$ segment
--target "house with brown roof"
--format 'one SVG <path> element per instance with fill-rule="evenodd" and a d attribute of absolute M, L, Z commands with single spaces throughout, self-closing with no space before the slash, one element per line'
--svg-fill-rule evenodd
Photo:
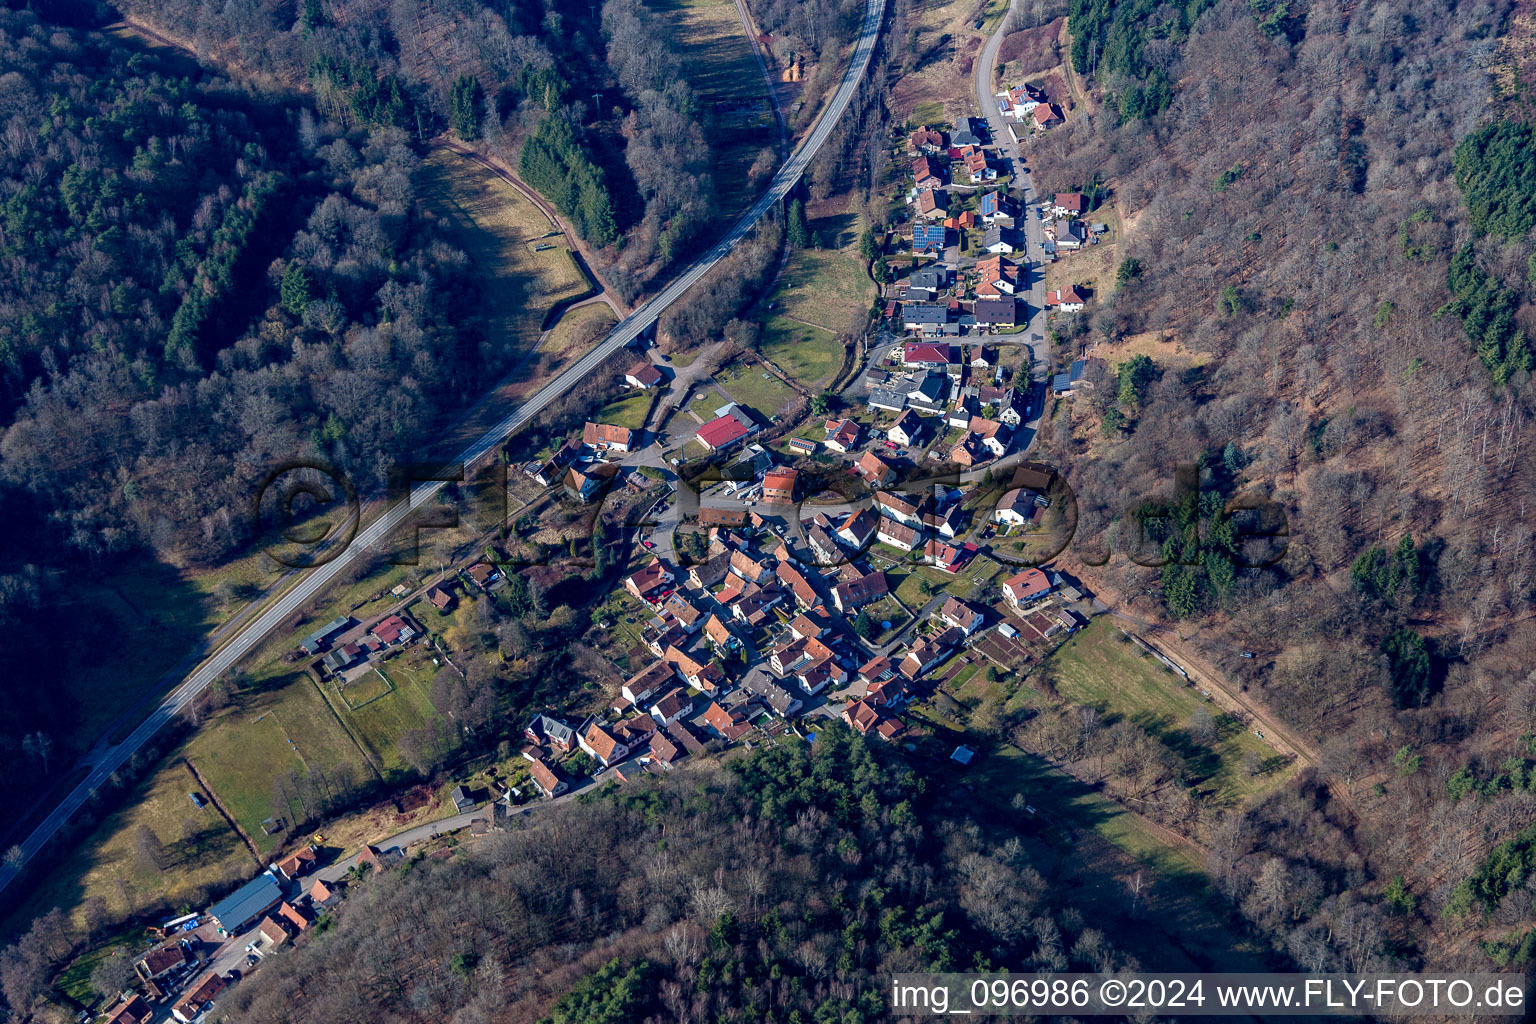
<path fill-rule="evenodd" d="M 875 488 L 883 488 L 895 480 L 895 472 L 893 468 L 884 462 L 871 451 L 866 451 L 855 463 L 855 469 L 868 486 Z"/>
<path fill-rule="evenodd" d="M 867 688 L 894 678 L 896 674 L 896 666 L 888 656 L 879 655 L 873 658 L 858 669 L 857 678 L 865 684 Z"/>
<path fill-rule="evenodd" d="M 701 506 L 698 511 L 697 520 L 699 526 L 740 528 L 747 522 L 747 510 L 743 507 L 730 507 L 718 508 Z"/>
<path fill-rule="evenodd" d="M 666 734 L 658 734 L 651 740 L 650 751 L 652 758 L 669 768 L 686 755 L 678 743 Z"/>
<path fill-rule="evenodd" d="M 327 910 L 338 897 L 338 893 L 321 879 L 316 879 L 308 890 L 307 897 L 312 907 L 317 907 Z"/>
<path fill-rule="evenodd" d="M 582 750 L 600 762 L 605 768 L 623 759 L 629 752 L 629 746 L 621 741 L 599 723 L 593 722 L 579 734 L 578 742 Z"/>
<path fill-rule="evenodd" d="M 625 377 L 626 382 L 633 387 L 644 390 L 655 387 L 663 382 L 664 376 L 658 367 L 647 359 L 642 359 L 627 371 Z"/>
<path fill-rule="evenodd" d="M 851 703 L 844 708 L 842 715 L 843 721 L 861 735 L 866 735 L 877 725 L 881 718 L 879 711 L 865 700 L 858 700 Z"/>
<path fill-rule="evenodd" d="M 936 165 L 926 156 L 922 156 L 913 161 L 912 165 L 915 187 L 921 190 L 931 190 L 941 188 L 943 184 L 943 180 L 936 170 Z"/>
<path fill-rule="evenodd" d="M 583 444 L 597 451 L 614 451 L 626 453 L 631 450 L 635 436 L 635 431 L 625 427 L 587 421 L 583 428 Z"/>
<path fill-rule="evenodd" d="M 1058 218 L 1078 216 L 1088 211 L 1086 198 L 1082 193 L 1076 192 L 1056 193 L 1049 208 L 1051 213 Z"/>
<path fill-rule="evenodd" d="M 573 467 L 567 470 L 562 480 L 563 492 L 572 499 L 588 504 L 609 490 L 620 473 L 620 465 L 605 463 L 597 463 L 580 467 Z"/>
<path fill-rule="evenodd" d="M 995 254 L 979 259 L 974 268 L 978 274 L 978 279 L 975 289 L 976 295 L 981 298 L 999 298 L 1005 296 L 1013 296 L 1021 285 L 1021 271 L 1019 265 L 1000 254 Z"/>
<path fill-rule="evenodd" d="M 913 152 L 932 153 L 947 147 L 944 133 L 935 129 L 924 127 L 920 127 L 909 136 L 908 147 Z"/>
<path fill-rule="evenodd" d="M 191 962 L 191 956 L 179 943 L 173 941 L 153 949 L 137 962 L 135 966 L 140 976 L 148 980 L 158 980 L 181 969 Z"/>
<path fill-rule="evenodd" d="M 718 651 L 733 647 L 738 641 L 725 622 L 715 614 L 711 614 L 705 624 L 704 629 L 705 636 Z"/>
<path fill-rule="evenodd" d="M 864 508 L 855 513 L 850 513 L 837 531 L 837 537 L 856 550 L 861 549 L 876 532 L 878 516 L 872 509 Z"/>
<path fill-rule="evenodd" d="M 914 528 L 882 516 L 877 529 L 877 539 L 881 542 L 904 551 L 911 551 L 919 544 L 919 532 Z"/>
<path fill-rule="evenodd" d="M 658 726 L 665 727 L 692 711 L 693 701 L 683 690 L 673 690 L 652 705 L 649 713 Z"/>
<path fill-rule="evenodd" d="M 702 627 L 705 613 L 693 603 L 683 591 L 678 590 L 659 605 L 659 612 L 664 624 L 675 623 L 689 633 L 693 633 Z"/>
<path fill-rule="evenodd" d="M 289 935 L 285 928 L 268 916 L 263 918 L 257 928 L 258 944 L 264 944 L 270 949 L 275 949 L 285 944 L 289 940 Z"/>
<path fill-rule="evenodd" d="M 952 654 L 963 638 L 963 633 L 952 627 L 937 636 L 923 638 L 914 643 L 900 664 L 899 669 L 900 674 L 908 679 L 916 679 L 942 662 Z"/>
<path fill-rule="evenodd" d="M 278 908 L 278 914 L 284 924 L 292 926 L 296 932 L 301 934 L 311 926 L 312 922 L 305 913 L 285 900 Z"/>
<path fill-rule="evenodd" d="M 745 552 L 740 550 L 731 552 L 729 560 L 730 570 L 747 583 L 762 583 L 771 577 L 772 571 L 766 560 L 755 559 Z"/>
<path fill-rule="evenodd" d="M 818 604 L 804 610 L 789 623 L 790 633 L 797 639 L 805 637 L 823 638 L 831 627 L 830 617 L 826 612 L 824 607 Z"/>
<path fill-rule="evenodd" d="M 426 592 L 427 601 L 442 613 L 451 609 L 456 600 L 446 585 L 435 585 Z"/>
<path fill-rule="evenodd" d="M 981 610 L 957 597 L 949 596 L 940 609 L 940 617 L 948 626 L 956 628 L 968 636 L 984 625 L 985 617 Z"/>
<path fill-rule="evenodd" d="M 776 585 L 762 587 L 755 584 L 747 584 L 741 593 L 729 602 L 734 617 L 755 628 L 769 620 L 771 610 L 781 604 L 783 599 L 783 591 Z"/>
<path fill-rule="evenodd" d="M 500 573 L 495 567 L 486 562 L 479 562 L 472 565 L 465 572 L 477 587 L 483 591 L 488 590 L 491 584 L 500 578 Z"/>
<path fill-rule="evenodd" d="M 1073 285 L 1067 288 L 1047 291 L 1045 303 L 1047 308 L 1055 307 L 1064 312 L 1078 312 L 1084 308 L 1088 299 L 1086 292 Z"/>
<path fill-rule="evenodd" d="M 626 681 L 621 688 L 621 695 L 630 705 L 638 706 L 671 684 L 673 675 L 671 668 L 666 661 L 652 663 Z"/>
<path fill-rule="evenodd" d="M 762 485 L 764 502 L 768 504 L 784 504 L 793 503 L 798 475 L 798 470 L 791 468 L 781 468 L 772 470 L 765 474 Z"/>
<path fill-rule="evenodd" d="M 201 978 L 173 1008 L 172 1012 L 174 1017 L 183 1024 L 188 1024 L 201 1013 L 209 1007 L 226 986 L 221 977 L 216 971 L 210 971 Z"/>
<path fill-rule="evenodd" d="M 833 602 L 838 611 L 847 614 L 884 597 L 889 593 L 888 582 L 883 571 L 874 571 L 854 579 L 839 583 L 833 590 Z"/>
<path fill-rule="evenodd" d="M 923 562 L 934 566 L 947 573 L 957 574 L 976 552 L 975 544 L 955 545 L 935 538 L 929 540 L 924 547 Z"/>
<path fill-rule="evenodd" d="M 541 759 L 535 759 L 530 766 L 530 777 L 535 784 L 546 797 L 552 798 L 566 791 L 569 787 L 568 783 L 564 777 Z"/>
<path fill-rule="evenodd" d="M 688 581 L 691 586 L 703 590 L 708 590 L 724 581 L 729 571 L 733 552 L 729 550 L 724 550 L 712 556 L 705 562 L 693 565 L 689 570 Z"/>
<path fill-rule="evenodd" d="M 154 1011 L 147 1001 L 137 993 L 120 1003 L 109 1012 L 102 1024 L 146 1024 L 154 1015 Z"/>
<path fill-rule="evenodd" d="M 804 575 L 794 566 L 787 562 L 780 562 L 776 568 L 776 574 L 782 585 L 788 588 L 793 595 L 799 608 L 808 608 L 818 603 L 820 599 L 818 594 Z"/>
<path fill-rule="evenodd" d="M 1064 117 L 1059 107 L 1052 103 L 1041 103 L 1030 111 L 1030 116 L 1038 128 L 1048 128 L 1063 123 Z"/>
<path fill-rule="evenodd" d="M 650 562 L 624 580 L 624 586 L 627 591 L 638 599 L 649 603 L 653 595 L 657 595 L 674 581 L 674 576 L 658 558 L 653 557 Z"/>
<path fill-rule="evenodd" d="M 302 847 L 280 860 L 274 865 L 287 881 L 295 880 L 303 874 L 315 867 L 318 861 L 318 855 L 312 844 Z"/>
<path fill-rule="evenodd" d="M 836 423 L 829 431 L 824 441 L 825 446 L 835 451 L 845 454 L 857 446 L 862 434 L 862 427 L 856 420 L 845 418 Z"/>
<path fill-rule="evenodd" d="M 948 216 L 949 204 L 947 191 L 936 188 L 919 192 L 916 203 L 917 216 L 927 220 L 943 220 Z"/>
<path fill-rule="evenodd" d="M 1006 454 L 1011 443 L 1013 432 L 1011 428 L 1001 422 L 980 417 L 972 417 L 968 426 L 969 433 L 977 437 L 982 445 L 995 457 L 1000 457 Z"/>
<path fill-rule="evenodd" d="M 751 725 L 746 716 L 739 708 L 726 709 L 717 702 L 712 700 L 703 717 L 704 721 L 726 742 L 735 742 L 751 730 Z"/>
<path fill-rule="evenodd" d="M 903 524 L 915 527 L 921 525 L 921 516 L 920 507 L 922 499 L 910 500 L 906 497 L 887 491 L 877 491 L 874 497 L 875 505 L 879 508 L 881 515 Z"/>

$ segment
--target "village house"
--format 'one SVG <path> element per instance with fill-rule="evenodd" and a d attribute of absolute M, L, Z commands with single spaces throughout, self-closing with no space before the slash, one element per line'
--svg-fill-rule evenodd
<path fill-rule="evenodd" d="M 916 528 L 921 525 L 921 507 L 922 498 L 912 500 L 888 491 L 877 491 L 873 500 L 882 515 L 905 525 Z"/>
<path fill-rule="evenodd" d="M 877 514 L 866 508 L 849 514 L 837 532 L 837 537 L 856 550 L 862 549 L 869 541 L 877 526 Z"/>
<path fill-rule="evenodd" d="M 427 590 L 426 595 L 428 602 L 441 613 L 452 609 L 455 599 L 448 584 L 439 584 L 431 587 Z"/>
<path fill-rule="evenodd" d="M 583 443 L 595 451 L 615 451 L 625 454 L 631 450 L 635 432 L 629 428 L 619 426 L 588 421 L 583 426 Z"/>
<path fill-rule="evenodd" d="M 569 468 L 562 480 L 562 488 L 567 497 L 585 504 L 589 503 L 606 494 L 616 480 L 620 472 L 620 466 L 613 463 L 595 463 L 595 464 Z"/>
<path fill-rule="evenodd" d="M 525 737 L 535 745 L 541 744 L 547 739 L 554 750 L 561 753 L 569 752 L 575 743 L 575 731 L 563 722 L 549 715 L 541 714 L 536 716 L 525 729 Z"/>
<path fill-rule="evenodd" d="M 927 220 L 943 220 L 948 216 L 949 204 L 948 193 L 941 189 L 932 189 L 919 192 L 916 203 L 917 216 Z"/>
<path fill-rule="evenodd" d="M 649 710 L 651 717 L 659 727 L 666 727 L 693 710 L 693 702 L 682 689 L 674 689 L 652 705 Z"/>
<path fill-rule="evenodd" d="M 672 682 L 674 673 L 665 662 L 653 662 L 623 683 L 620 693 L 629 706 L 639 706 Z"/>
<path fill-rule="evenodd" d="M 798 613 L 789 624 L 791 635 L 797 639 L 809 637 L 818 639 L 825 636 L 831 630 L 831 620 L 823 605 L 816 605 Z"/>
<path fill-rule="evenodd" d="M 738 708 L 727 709 L 712 700 L 703 717 L 704 722 L 727 742 L 735 742 L 751 730 L 751 725 L 744 713 Z"/>
<path fill-rule="evenodd" d="M 911 151 L 921 153 L 935 153 L 942 149 L 947 148 L 947 143 L 944 132 L 925 127 L 920 127 L 909 136 L 908 146 Z"/>
<path fill-rule="evenodd" d="M 981 610 L 957 597 L 949 596 L 940 608 L 940 617 L 949 626 L 958 629 L 967 636 L 980 629 L 986 618 Z"/>
<path fill-rule="evenodd" d="M 777 586 L 763 587 L 756 584 L 747 584 L 745 589 L 729 603 L 733 617 L 745 622 L 748 626 L 755 629 L 771 619 L 771 610 L 782 603 L 783 593 Z"/>
<path fill-rule="evenodd" d="M 598 722 L 593 722 L 579 734 L 578 742 L 582 750 L 602 764 L 606 768 L 623 759 L 629 752 L 629 746 L 622 742 Z"/>
<path fill-rule="evenodd" d="M 797 607 L 803 609 L 815 606 L 820 599 L 815 589 L 803 574 L 795 567 L 787 562 L 781 562 L 775 569 L 776 575 L 783 586 L 789 589 L 795 600 Z"/>
<path fill-rule="evenodd" d="M 913 331 L 925 336 L 931 336 L 942 334 L 949 323 L 949 310 L 947 305 L 939 304 L 908 303 L 903 305 L 903 326 L 905 330 Z"/>
<path fill-rule="evenodd" d="M 910 680 L 917 679 L 947 659 L 959 645 L 963 637 L 960 630 L 951 627 L 936 636 L 923 638 L 914 643 L 900 664 L 899 669 L 900 674 Z"/>
<path fill-rule="evenodd" d="M 553 798 L 566 791 L 569 787 L 567 780 L 558 771 L 547 764 L 541 759 L 535 759 L 530 766 L 530 778 L 546 798 Z"/>
<path fill-rule="evenodd" d="M 633 387 L 644 390 L 655 387 L 663 382 L 664 376 L 660 369 L 650 361 L 642 359 L 626 372 L 625 381 Z"/>
<path fill-rule="evenodd" d="M 951 381 L 943 372 L 930 371 L 910 381 L 906 399 L 910 407 L 934 413 L 942 412 L 950 387 Z"/>
<path fill-rule="evenodd" d="M 314 924 L 305 911 L 285 901 L 278 907 L 278 915 L 285 927 L 291 925 L 296 933 L 301 934 Z"/>
<path fill-rule="evenodd" d="M 982 246 L 987 252 L 995 254 L 1001 253 L 1010 254 L 1014 252 L 1016 248 L 1015 236 L 1013 232 L 995 224 L 988 228 L 983 237 Z"/>
<path fill-rule="evenodd" d="M 969 518 L 969 513 L 962 506 L 959 501 L 945 505 L 941 510 L 926 512 L 922 519 L 924 529 L 931 531 L 946 539 L 954 539 L 962 532 Z"/>
<path fill-rule="evenodd" d="M 974 266 L 979 276 L 975 289 L 976 295 L 980 298 L 995 298 L 1014 295 L 1021 284 L 1021 273 L 1018 264 L 998 254 L 980 259 Z"/>
<path fill-rule="evenodd" d="M 215 971 L 209 971 L 191 987 L 183 998 L 174 1005 L 172 1013 L 176 1020 L 185 1024 L 189 1024 L 210 1006 L 226 986 L 220 975 Z"/>
<path fill-rule="evenodd" d="M 973 556 L 977 550 L 973 544 L 957 546 L 935 538 L 928 541 L 924 548 L 923 562 L 950 574 L 957 574 Z"/>
<path fill-rule="evenodd" d="M 726 623 L 715 614 L 711 614 L 705 624 L 704 629 L 705 636 L 718 653 L 723 653 L 734 648 L 738 642 Z"/>
<path fill-rule="evenodd" d="M 1040 507 L 1036 501 L 1036 493 L 1027 489 L 1019 488 L 1010 491 L 1003 496 L 994 509 L 992 517 L 993 521 L 1002 525 L 1013 527 L 1022 526 L 1037 519 Z"/>
<path fill-rule="evenodd" d="M 833 590 L 833 602 L 838 611 L 846 615 L 857 610 L 886 596 L 889 592 L 888 582 L 883 571 L 874 571 L 857 578 L 840 582 Z"/>
<path fill-rule="evenodd" d="M 541 463 L 532 464 L 526 471 L 535 481 L 545 486 L 554 485 L 561 477 L 562 471 L 572 464 L 582 451 L 582 443 L 574 438 L 565 442 L 547 459 Z"/>
<path fill-rule="evenodd" d="M 996 299 L 979 299 L 974 303 L 973 312 L 978 326 L 990 328 L 1010 328 L 1017 325 L 1018 304 L 1016 299 L 1008 297 Z"/>
<path fill-rule="evenodd" d="M 999 190 L 993 190 L 982 195 L 979 200 L 978 207 L 982 222 L 987 225 L 993 225 L 1005 220 L 1011 225 L 1014 218 L 1014 208 L 1011 198 Z"/>
<path fill-rule="evenodd" d="M 669 769 L 674 764 L 685 756 L 683 749 L 665 733 L 658 733 L 650 742 L 650 754 L 654 761 Z"/>
<path fill-rule="evenodd" d="M 408 643 L 418 635 L 415 627 L 399 614 L 392 614 L 379 621 L 370 630 L 370 634 L 386 646 Z"/>
<path fill-rule="evenodd" d="M 315 867 L 318 862 L 318 855 L 313 845 L 306 845 L 298 849 L 276 862 L 273 866 L 286 881 L 294 881 L 307 872 Z"/>
<path fill-rule="evenodd" d="M 918 342 L 908 342 L 903 345 L 902 365 L 908 368 L 925 369 L 944 369 L 950 364 L 956 361 L 954 347 L 946 343 Z"/>
<path fill-rule="evenodd" d="M 763 477 L 763 499 L 766 504 L 792 504 L 794 499 L 798 470 L 791 468 L 783 468 L 770 471 Z"/>
<path fill-rule="evenodd" d="M 1005 599 L 1014 612 L 1019 612 L 1032 603 L 1047 595 L 1051 589 L 1051 585 L 1045 574 L 1036 568 L 1028 568 L 1006 580 L 1001 587 Z"/>
<path fill-rule="evenodd" d="M 192 963 L 192 955 L 178 942 L 172 941 L 155 948 L 135 963 L 136 971 L 146 980 L 157 981 L 180 971 Z"/>
<path fill-rule="evenodd" d="M 762 676 L 758 676 L 749 680 L 744 687 L 754 695 L 776 715 L 781 718 L 791 718 L 802 709 L 804 702 L 800 695 L 790 686 L 786 686 L 775 680 Z"/>
<path fill-rule="evenodd" d="M 918 545 L 920 536 L 916 529 L 882 516 L 879 521 L 877 532 L 877 539 L 881 542 L 904 551 L 911 551 Z"/>
<path fill-rule="evenodd" d="M 826 529 L 820 526 L 813 526 L 807 533 L 807 540 L 818 565 L 827 566 L 835 564 L 841 560 L 842 554 L 840 548 L 832 534 Z"/>
<path fill-rule="evenodd" d="M 738 405 L 732 404 L 724 413 L 699 427 L 696 433 L 696 439 L 708 450 L 712 452 L 723 450 L 738 442 L 757 430 L 757 425 L 748 413 Z"/>
<path fill-rule="evenodd" d="M 941 223 L 933 223 L 915 219 L 912 226 L 912 253 L 917 254 L 936 251 L 942 253 L 946 246 L 946 227 Z"/>
<path fill-rule="evenodd" d="M 653 557 L 647 564 L 624 580 L 624 589 L 638 599 L 650 604 L 653 595 L 657 595 L 674 581 L 674 576 L 658 558 Z"/>
<path fill-rule="evenodd" d="M 835 423 L 828 432 L 824 441 L 825 446 L 834 451 L 845 454 L 857 446 L 862 434 L 862 427 L 857 421 L 846 418 Z"/>
<path fill-rule="evenodd" d="M 903 300 L 910 302 L 914 301 L 927 302 L 932 301 L 941 293 L 947 291 L 949 280 L 948 271 L 939 265 L 913 270 L 906 280 Z"/>
<path fill-rule="evenodd" d="M 1011 428 L 997 421 L 973 416 L 968 426 L 969 432 L 976 436 L 993 457 L 1001 457 L 1006 454 L 1010 446 L 1013 432 Z"/>
<path fill-rule="evenodd" d="M 710 557 L 707 561 L 693 565 L 689 570 L 688 581 L 691 586 L 703 590 L 708 590 L 721 583 L 729 572 L 732 551 L 723 551 Z"/>
<path fill-rule="evenodd" d="M 1056 193 L 1048 208 L 1054 218 L 1078 217 L 1087 212 L 1087 205 L 1085 196 L 1080 192 Z"/>
<path fill-rule="evenodd" d="M 893 468 L 885 463 L 872 451 L 867 451 L 855 463 L 855 469 L 867 485 L 873 488 L 882 488 L 889 485 L 895 478 L 895 472 Z"/>
<path fill-rule="evenodd" d="M 1086 306 L 1087 295 L 1075 286 L 1064 289 L 1049 290 L 1046 294 L 1045 304 L 1048 309 L 1054 307 L 1064 312 L 1079 312 Z"/>
<path fill-rule="evenodd" d="M 116 1006 L 101 1020 L 100 1024 L 146 1024 L 154 1017 L 154 1010 L 144 998 L 137 994 L 133 994 Z"/>
<path fill-rule="evenodd" d="M 1042 102 L 1032 109 L 1029 115 L 1039 129 L 1046 129 L 1061 124 L 1064 120 L 1063 112 L 1055 104 Z"/>
<path fill-rule="evenodd" d="M 486 562 L 479 562 L 472 565 L 465 571 L 474 585 L 483 592 L 488 592 L 492 586 L 501 579 L 501 575 L 496 567 Z"/>
<path fill-rule="evenodd" d="M 889 438 L 899 444 L 907 446 L 913 446 L 919 443 L 924 433 L 922 417 L 913 409 L 904 409 L 886 433 Z"/>
<path fill-rule="evenodd" d="M 881 655 L 873 658 L 867 662 L 857 670 L 856 677 L 867 689 L 896 677 L 896 667 L 889 657 Z"/>
<path fill-rule="evenodd" d="M 1076 220 L 1057 220 L 1052 228 L 1048 233 L 1058 250 L 1076 250 L 1081 248 L 1086 241 L 1086 232 L 1081 222 Z"/>
<path fill-rule="evenodd" d="M 915 187 L 920 190 L 933 190 L 941 188 L 944 183 L 935 162 L 925 155 L 913 160 L 912 167 Z"/>
<path fill-rule="evenodd" d="M 744 551 L 737 550 L 730 553 L 729 562 L 730 571 L 747 583 L 763 583 L 773 574 L 767 559 L 756 559 Z"/>

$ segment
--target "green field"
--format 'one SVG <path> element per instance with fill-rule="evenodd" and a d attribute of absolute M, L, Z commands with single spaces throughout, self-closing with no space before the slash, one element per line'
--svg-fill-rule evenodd
<path fill-rule="evenodd" d="M 607 405 L 596 416 L 598 422 L 639 430 L 643 428 L 652 404 L 652 393 L 648 391 L 639 391 Z"/>
<path fill-rule="evenodd" d="M 783 316 L 773 316 L 764 325 L 761 343 L 762 354 L 810 389 L 825 383 L 841 367 L 844 353 L 843 348 L 832 331 L 798 322 Z"/>
<path fill-rule="evenodd" d="M 739 403 L 751 409 L 766 420 L 775 416 L 793 400 L 795 394 L 788 386 L 759 366 L 739 363 L 715 375 L 716 382 Z"/>
<path fill-rule="evenodd" d="M 428 650 L 419 644 L 384 664 L 380 670 L 393 685 L 392 691 L 340 716 L 342 722 L 385 774 L 405 767 L 396 750 L 396 742 L 405 732 L 422 727 L 435 716 L 429 697 L 432 678 L 438 668 L 432 664 Z"/>
<path fill-rule="evenodd" d="M 1103 714 L 1128 718 L 1183 756 L 1204 787 L 1212 788 L 1218 801 L 1234 804 L 1274 786 L 1290 773 L 1276 751 L 1201 696 L 1197 690 L 1126 639 L 1107 617 L 1101 617 L 1067 641 L 1047 662 L 1044 669 L 1059 694 L 1069 702 L 1098 708 Z M 1190 718 L 1202 707 L 1215 721 L 1216 740 L 1207 748 L 1187 731 Z M 1250 777 L 1244 767 L 1244 760 L 1255 760 L 1264 768 Z"/>
<path fill-rule="evenodd" d="M 874 283 L 865 274 L 863 259 L 851 248 L 838 250 L 799 249 L 793 252 L 771 298 L 774 313 L 823 328 L 834 333 L 842 332 L 854 323 L 861 322 L 876 294 Z M 841 221 L 847 218 L 825 218 L 817 223 Z"/>
<path fill-rule="evenodd" d="M 550 330 L 540 346 L 540 353 L 545 356 L 564 355 L 577 346 L 583 351 L 589 348 L 617 322 L 612 310 L 604 302 L 593 302 L 567 310 Z"/>

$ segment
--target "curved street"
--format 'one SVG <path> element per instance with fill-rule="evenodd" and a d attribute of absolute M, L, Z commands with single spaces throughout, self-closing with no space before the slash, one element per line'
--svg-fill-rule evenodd
<path fill-rule="evenodd" d="M 783 201 L 840 121 L 866 72 L 884 15 L 885 0 L 867 0 L 859 37 L 841 82 L 814 127 L 775 176 L 769 188 L 717 244 L 664 289 L 622 320 L 606 339 L 556 377 L 459 453 L 454 461 L 470 466 L 489 454 L 618 351 L 637 339 L 755 228 L 764 215 Z M 263 639 L 290 620 L 297 610 L 393 532 L 415 509 L 432 499 L 446 484 L 442 480 L 416 483 L 407 500 L 393 505 L 357 535 L 342 553 L 309 573 L 186 678 L 120 744 L 94 747 L 90 772 L 20 845 L 21 863 L 0 865 L 0 890 L 4 889 L 104 782 L 168 722 Z"/>

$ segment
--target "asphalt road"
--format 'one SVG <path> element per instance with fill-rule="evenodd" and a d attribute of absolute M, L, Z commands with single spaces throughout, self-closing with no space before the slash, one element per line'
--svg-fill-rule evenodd
<path fill-rule="evenodd" d="M 885 0 L 867 0 L 859 38 L 842 80 L 815 126 L 775 176 L 768 190 L 712 249 L 673 282 L 622 320 L 605 340 L 529 398 L 458 455 L 456 461 L 468 466 L 490 453 L 619 350 L 633 342 L 753 230 L 761 218 L 784 199 L 839 122 L 866 71 L 884 14 Z M 188 676 L 121 744 L 96 748 L 90 773 L 19 845 L 25 866 L 104 782 L 169 721 L 272 631 L 287 622 L 305 603 L 390 535 L 412 512 L 446 486 L 441 480 L 415 484 L 407 501 L 396 503 L 357 535 L 343 553 L 314 570 Z M 0 891 L 18 876 L 17 867 L 0 865 Z"/>

